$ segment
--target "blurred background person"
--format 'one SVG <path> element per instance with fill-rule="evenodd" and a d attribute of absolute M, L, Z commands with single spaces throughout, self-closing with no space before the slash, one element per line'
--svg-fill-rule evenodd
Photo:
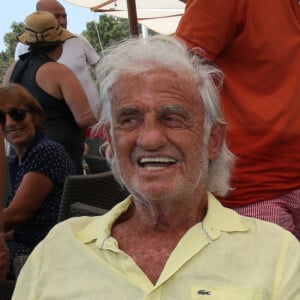
<path fill-rule="evenodd" d="M 9 262 L 8 250 L 5 242 L 4 231 L 3 205 L 4 201 L 3 200 L 5 186 L 6 174 L 6 166 L 5 149 L 3 137 L 2 127 L 0 125 L 0 171 L 1 169 L 0 176 L 0 284 L 6 277 L 6 275 L 8 270 Z"/>
<path fill-rule="evenodd" d="M 278 224 L 295 234 L 300 240 L 300 104 L 300 5 L 298 0 L 285 1 L 279 0 L 250 1 L 230 0 L 187 0 L 186 9 L 177 29 L 176 34 L 187 46 L 193 52 L 207 59 L 221 69 L 225 75 L 223 88 L 221 92 L 225 116 L 229 124 L 227 138 L 229 148 L 238 157 L 232 180 L 233 190 L 221 200 L 223 204 L 236 210 L 241 214 L 258 218 Z"/>
<path fill-rule="evenodd" d="M 40 102 L 45 114 L 46 134 L 49 138 L 62 144 L 74 162 L 79 173 L 83 173 L 82 162 L 85 136 L 83 129 L 91 126 L 95 124 L 96 120 L 90 106 L 85 93 L 78 79 L 69 67 L 56 62 L 63 50 L 63 41 L 74 38 L 73 34 L 69 32 L 60 26 L 53 14 L 44 11 L 40 11 L 32 14 L 27 17 L 25 22 L 26 26 L 25 32 L 18 37 L 19 41 L 30 46 L 29 52 L 21 56 L 17 62 L 14 62 L 8 70 L 3 83 L 12 82 L 20 83 Z"/>
<path fill-rule="evenodd" d="M 10 272 L 13 273 L 13 261 L 15 257 L 22 255 L 28 255 L 39 241 L 43 239 L 50 229 L 57 221 L 62 193 L 66 175 L 76 174 L 75 166 L 63 147 L 63 146 L 45 137 L 43 130 L 43 112 L 41 107 L 37 101 L 27 90 L 20 85 L 16 84 L 9 84 L 0 88 L 0 122 L 5 138 L 13 148 L 17 155 L 9 164 L 9 169 L 12 191 L 7 200 L 4 210 L 4 229 L 10 256 Z"/>
<path fill-rule="evenodd" d="M 89 103 L 96 117 L 99 117 L 99 96 L 94 82 L 90 72 L 89 67 L 95 68 L 100 58 L 96 51 L 85 37 L 78 34 L 74 35 L 76 38 L 66 40 L 63 45 L 63 53 L 57 61 L 67 66 L 75 73 L 82 85 L 89 101 Z M 36 3 L 36 11 L 47 11 L 54 14 L 58 22 L 63 28 L 67 29 L 67 12 L 62 4 L 55 0 L 41 0 Z M 20 55 L 28 52 L 28 46 L 18 42 L 15 53 L 15 60 L 18 60 Z"/>

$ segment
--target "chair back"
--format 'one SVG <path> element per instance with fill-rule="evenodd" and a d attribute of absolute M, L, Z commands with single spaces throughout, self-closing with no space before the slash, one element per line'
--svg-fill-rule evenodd
<path fill-rule="evenodd" d="M 16 282 L 16 280 L 5 280 L 2 282 L 0 282 L 0 300 L 11 300 L 15 286 Z"/>
<path fill-rule="evenodd" d="M 88 167 L 87 170 L 88 175 L 89 174 L 100 173 L 110 171 L 111 169 L 105 157 L 94 155 L 89 154 L 84 157 Z"/>
<path fill-rule="evenodd" d="M 101 153 L 100 148 L 104 141 L 100 138 L 87 138 L 86 137 L 85 142 L 88 146 L 89 150 L 88 153 L 92 155 L 102 156 Z"/>
<path fill-rule="evenodd" d="M 61 204 L 58 221 L 59 222 L 71 217 L 81 215 L 98 215 L 112 208 L 116 204 L 120 202 L 129 194 L 127 190 L 122 188 L 115 180 L 111 171 L 95 174 L 79 175 L 70 175 L 66 177 L 64 187 Z M 74 204 L 81 212 L 74 213 Z"/>

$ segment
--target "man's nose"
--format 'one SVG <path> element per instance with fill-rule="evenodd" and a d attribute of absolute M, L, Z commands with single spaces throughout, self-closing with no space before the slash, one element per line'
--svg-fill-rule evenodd
<path fill-rule="evenodd" d="M 166 145 L 167 143 L 167 138 L 165 134 L 166 134 L 163 126 L 155 116 L 151 115 L 146 115 L 144 119 L 143 126 L 141 126 L 140 131 L 138 135 L 137 141 L 137 145 L 146 150 L 156 150 Z"/>

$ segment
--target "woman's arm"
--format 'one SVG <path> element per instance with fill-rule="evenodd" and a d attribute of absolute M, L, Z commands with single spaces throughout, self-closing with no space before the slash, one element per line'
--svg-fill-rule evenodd
<path fill-rule="evenodd" d="M 35 172 L 29 172 L 24 176 L 20 185 L 12 201 L 8 207 L 4 209 L 4 231 L 6 232 L 16 228 L 19 226 L 35 214 L 42 205 L 45 200 L 53 187 L 53 183 L 51 179 L 47 176 L 43 174 Z"/>

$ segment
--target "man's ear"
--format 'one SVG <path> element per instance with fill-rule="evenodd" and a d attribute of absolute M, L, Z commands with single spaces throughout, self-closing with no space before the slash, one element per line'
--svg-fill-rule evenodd
<path fill-rule="evenodd" d="M 110 126 L 108 125 L 104 125 L 103 128 L 103 133 L 105 141 L 109 144 L 108 145 L 110 152 L 109 150 L 109 155 L 111 155 L 111 159 L 114 155 L 114 149 L 113 144 L 111 139 L 110 130 Z"/>
<path fill-rule="evenodd" d="M 224 142 L 225 136 L 226 126 L 223 124 L 216 124 L 211 127 L 210 135 L 209 140 L 209 158 L 211 159 L 215 159 L 218 155 L 221 149 Z"/>

